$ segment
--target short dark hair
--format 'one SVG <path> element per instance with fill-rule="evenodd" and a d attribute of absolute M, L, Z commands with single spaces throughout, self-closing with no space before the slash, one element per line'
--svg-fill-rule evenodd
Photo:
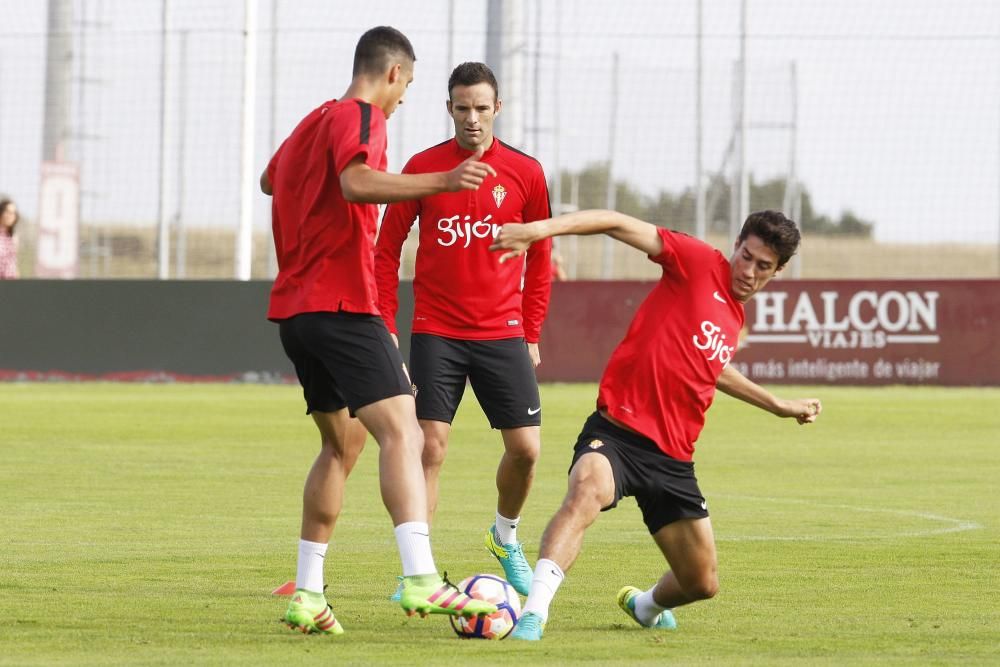
<path fill-rule="evenodd" d="M 801 235 L 795 223 L 779 211 L 767 210 L 752 213 L 748 216 L 743 226 L 738 239 L 741 243 L 752 233 L 778 254 L 778 263 L 776 268 L 782 268 L 796 252 L 801 240 Z"/>
<path fill-rule="evenodd" d="M 355 50 L 353 69 L 354 77 L 360 74 L 373 75 L 379 75 L 388 70 L 392 63 L 392 58 L 401 56 L 413 63 L 417 60 L 412 45 L 406 36 L 397 29 L 387 26 L 379 26 L 369 30 L 363 34 L 359 40 Z"/>
<path fill-rule="evenodd" d="M 453 88 L 457 86 L 470 86 L 485 82 L 489 84 L 494 91 L 494 97 L 495 101 L 499 98 L 498 85 L 495 75 L 492 71 L 486 64 L 479 62 L 466 62 L 457 66 L 450 75 L 448 82 L 448 91 L 450 99 Z"/>

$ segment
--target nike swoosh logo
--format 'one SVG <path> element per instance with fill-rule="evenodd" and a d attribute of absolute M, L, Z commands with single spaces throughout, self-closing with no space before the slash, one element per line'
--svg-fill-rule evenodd
<path fill-rule="evenodd" d="M 722 303 L 727 303 L 725 299 L 720 295 L 718 291 L 714 291 L 713 294 L 713 298 Z"/>
<path fill-rule="evenodd" d="M 416 535 L 424 536 L 429 537 L 429 534 L 425 533 L 415 532 L 417 531 L 412 531 L 411 534 Z"/>
<path fill-rule="evenodd" d="M 530 415 L 534 415 L 540 412 L 541 407 L 534 409 L 529 408 L 528 410 L 528 414 Z"/>
<path fill-rule="evenodd" d="M 701 504 L 701 507 L 703 510 L 707 510 L 707 502 L 703 501 Z"/>

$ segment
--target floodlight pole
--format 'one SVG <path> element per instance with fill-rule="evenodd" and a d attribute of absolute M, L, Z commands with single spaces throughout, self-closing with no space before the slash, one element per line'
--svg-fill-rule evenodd
<path fill-rule="evenodd" d="M 741 227 L 749 212 L 749 174 L 747 170 L 747 131 L 748 127 L 747 96 L 747 0 L 741 0 L 740 52 L 739 67 L 739 99 L 738 103 L 739 135 L 738 172 L 739 183 L 738 188 L 738 216 L 731 221 L 730 239 L 735 239 L 739 232 Z"/>
<path fill-rule="evenodd" d="M 269 148 L 268 157 L 273 156 L 277 148 L 277 132 L 276 128 L 278 89 L 278 27 L 279 23 L 278 0 L 271 0 L 271 27 L 270 50 L 270 95 L 268 144 Z M 271 242 L 268 246 L 268 276 L 273 279 L 277 273 L 277 262 L 275 246 Z"/>
<path fill-rule="evenodd" d="M 455 4 L 454 0 L 448 0 L 447 7 L 448 18 L 447 37 L 447 60 L 446 67 L 449 74 L 456 65 L 454 62 L 454 32 Z M 444 114 L 444 121 L 446 127 L 444 137 L 453 134 L 453 120 L 449 114 Z"/>
<path fill-rule="evenodd" d="M 185 169 L 187 114 L 187 90 L 189 82 L 188 55 L 188 30 L 182 30 L 179 35 L 179 71 L 180 77 L 178 89 L 178 121 L 176 170 L 177 206 L 175 214 L 176 245 L 175 256 L 175 278 L 182 279 L 186 277 L 186 256 L 187 244 L 185 222 Z"/>
<path fill-rule="evenodd" d="M 706 200 L 703 179 L 703 89 L 703 0 L 696 0 L 696 72 L 695 95 L 696 102 L 695 119 L 696 130 L 695 137 L 695 236 L 703 241 L 706 237 Z"/>
<path fill-rule="evenodd" d="M 169 128 L 170 91 L 169 80 L 169 44 L 170 0 L 161 0 L 161 77 L 159 167 L 158 208 L 158 279 L 164 280 L 169 278 L 170 242 L 170 223 L 166 193 L 168 175 L 167 148 L 170 143 Z"/>
<path fill-rule="evenodd" d="M 257 0 L 245 0 L 243 95 L 242 115 L 240 216 L 236 247 L 236 257 L 235 276 L 237 280 L 250 280 L 252 264 L 253 209 L 254 181 L 254 144 L 256 84 L 257 20 Z"/>
<path fill-rule="evenodd" d="M 610 98 L 611 106 L 610 113 L 607 170 L 606 209 L 611 210 L 617 210 L 616 191 L 614 177 L 614 159 L 616 148 L 616 133 L 618 102 L 619 78 L 619 53 L 615 50 L 612 60 L 611 94 Z M 614 254 L 616 242 L 612 237 L 605 235 L 603 239 L 602 266 L 601 279 L 611 279 L 613 274 Z"/>

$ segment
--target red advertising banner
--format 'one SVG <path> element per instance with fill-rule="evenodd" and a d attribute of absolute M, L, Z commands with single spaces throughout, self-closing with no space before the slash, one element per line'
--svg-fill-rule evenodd
<path fill-rule="evenodd" d="M 774 280 L 746 306 L 745 326 L 733 364 L 737 369 L 758 383 L 875 385 L 882 384 L 983 385 L 1000 386 L 1000 352 L 996 330 L 1000 322 L 1000 280 L 842 280 Z M 597 381 L 615 345 L 620 341 L 635 310 L 652 286 L 647 282 L 571 282 L 553 284 L 552 304 L 542 335 L 540 381 Z"/>
<path fill-rule="evenodd" d="M 1000 280 L 956 280 L 800 281 L 782 280 L 773 282 L 747 305 L 744 335 L 734 362 L 737 369 L 756 382 L 870 384 L 1000 385 L 1000 349 L 997 344 L 996 326 L 1000 323 Z"/>

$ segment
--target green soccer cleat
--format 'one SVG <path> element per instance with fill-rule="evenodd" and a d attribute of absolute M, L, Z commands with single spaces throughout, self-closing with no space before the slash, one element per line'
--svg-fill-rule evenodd
<path fill-rule="evenodd" d="M 518 621 L 509 637 L 516 640 L 537 641 L 541 639 L 544 631 L 545 623 L 540 616 L 532 612 L 526 612 Z"/>
<path fill-rule="evenodd" d="M 503 569 L 507 580 L 518 593 L 525 596 L 529 595 L 533 573 L 524 556 L 521 543 L 501 544 L 497 539 L 494 525 L 489 528 L 485 536 L 485 545 L 487 550 L 496 557 Z"/>
<path fill-rule="evenodd" d="M 282 622 L 292 629 L 297 630 L 305 634 L 325 634 L 340 635 L 344 633 L 344 629 L 334 616 L 332 609 L 322 593 L 316 593 L 297 588 L 292 597 Z"/>
<path fill-rule="evenodd" d="M 665 610 L 659 614 L 651 625 L 647 625 L 641 622 L 635 615 L 635 603 L 636 597 L 643 592 L 634 586 L 625 586 L 617 593 L 617 602 L 621 609 L 631 618 L 642 627 L 669 630 L 673 630 L 677 628 L 677 623 L 670 609 Z"/>
<path fill-rule="evenodd" d="M 483 616 L 494 613 L 498 608 L 494 605 L 471 597 L 462 592 L 447 579 L 447 573 L 443 580 L 435 574 L 405 577 L 402 584 L 403 588 L 400 597 L 400 605 L 409 617 L 417 613 L 422 617 L 432 614 L 445 614 L 470 618 L 474 616 Z"/>
<path fill-rule="evenodd" d="M 400 602 L 403 589 L 404 576 L 397 576 L 397 586 L 393 594 L 388 599 L 392 602 Z"/>

